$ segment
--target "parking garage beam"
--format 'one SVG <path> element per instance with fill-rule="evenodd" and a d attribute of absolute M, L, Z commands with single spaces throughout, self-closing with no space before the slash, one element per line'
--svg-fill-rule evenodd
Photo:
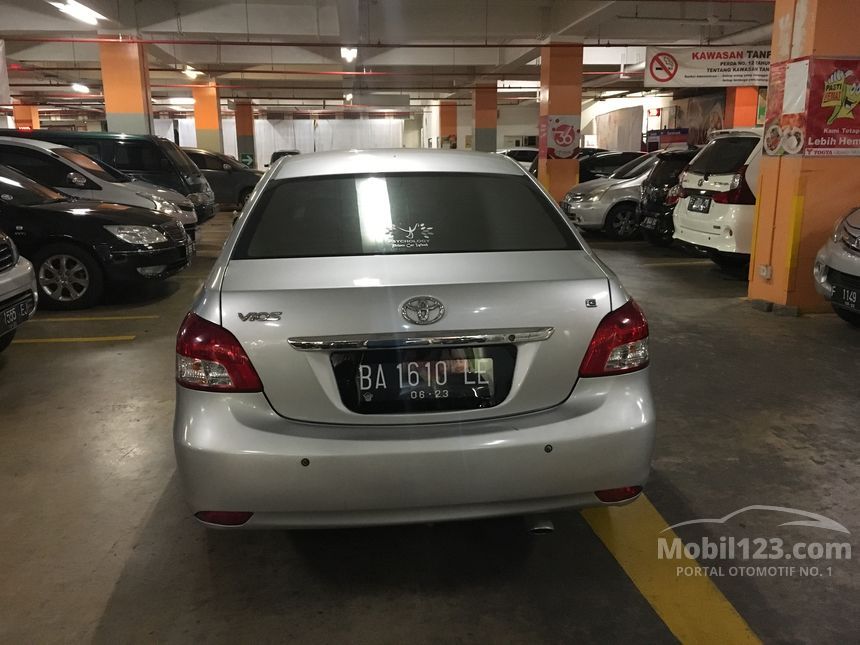
<path fill-rule="evenodd" d="M 104 99 L 108 131 L 132 134 L 153 134 L 153 128 L 150 87 L 146 46 L 138 43 L 109 42 L 99 44 Z"/>
<path fill-rule="evenodd" d="M 195 102 L 194 109 L 195 127 L 198 147 L 215 152 L 223 152 L 223 146 L 220 107 L 220 100 L 218 90 L 214 83 L 205 85 L 195 86 L 192 91 L 193 97 Z"/>
<path fill-rule="evenodd" d="M 31 105 L 15 104 L 13 107 L 13 118 L 15 122 L 15 128 L 23 130 L 32 130 L 40 128 L 40 120 L 37 106 Z"/>
<path fill-rule="evenodd" d="M 477 86 L 473 91 L 474 117 L 474 126 L 473 147 L 474 151 L 495 152 L 497 148 L 497 87 L 493 86 Z"/>
<path fill-rule="evenodd" d="M 576 149 L 579 145 L 582 98 L 583 63 L 583 47 L 553 47 L 549 45 L 541 48 L 541 78 L 539 118 L 539 143 L 538 176 L 540 181 L 557 201 L 561 201 L 568 190 L 578 182 L 579 163 L 576 159 Z"/>
<path fill-rule="evenodd" d="M 236 124 L 237 150 L 239 161 L 247 165 L 252 168 L 257 168 L 257 160 L 255 154 L 254 125 L 253 106 L 252 101 L 236 101 L 234 105 L 235 120 Z"/>
<path fill-rule="evenodd" d="M 749 290 L 750 299 L 772 304 L 779 310 L 790 313 L 829 310 L 829 304 L 814 291 L 813 268 L 816 254 L 833 230 L 834 222 L 858 206 L 860 191 L 860 156 L 808 156 L 809 137 L 805 135 L 804 147 L 800 153 L 777 156 L 764 155 L 762 160 L 757 223 L 753 235 Z M 817 61 L 835 69 L 853 66 L 851 60 L 860 57 L 860 41 L 856 33 L 856 23 L 846 17 L 852 15 L 853 3 L 846 1 L 825 2 L 818 0 L 776 0 L 775 8 L 770 91 L 777 87 L 774 76 L 780 72 L 780 64 L 798 61 L 800 71 L 805 67 L 804 58 L 812 57 L 806 84 L 792 80 L 792 85 L 811 88 L 816 80 L 811 78 Z M 839 118 L 829 128 L 837 129 L 844 124 L 851 125 L 853 119 Z M 840 151 L 856 155 L 860 150 L 848 147 Z M 820 113 L 822 105 L 808 107 Z M 823 59 L 840 59 L 841 63 Z"/>

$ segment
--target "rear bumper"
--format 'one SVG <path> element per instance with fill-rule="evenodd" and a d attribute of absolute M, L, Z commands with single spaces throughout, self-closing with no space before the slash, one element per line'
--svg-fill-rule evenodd
<path fill-rule="evenodd" d="M 7 305 L 11 305 L 27 294 L 31 294 L 33 298 L 33 306 L 26 319 L 32 318 L 35 312 L 38 301 L 38 290 L 33 267 L 29 261 L 22 256 L 14 266 L 0 273 L 0 309 Z M 19 325 L 25 321 L 19 321 Z"/>
<path fill-rule="evenodd" d="M 254 512 L 249 522 L 240 528 L 279 527 L 334 527 L 438 521 L 518 514 L 602 504 L 593 491 L 643 484 L 648 476 L 655 431 L 654 413 L 647 370 L 608 378 L 580 379 L 567 402 L 548 411 L 489 421 L 411 426 L 342 426 L 303 424 L 275 415 L 263 394 L 222 395 L 178 388 L 174 440 L 178 468 L 192 512 L 219 510 Z"/>
<path fill-rule="evenodd" d="M 675 230 L 674 238 L 692 245 L 724 253 L 751 254 L 751 242 L 755 213 L 755 206 L 741 205 L 719 206 L 713 205 L 711 213 L 703 215 L 696 214 L 692 215 L 688 214 L 687 205 L 689 198 L 684 198 L 679 202 L 674 211 L 673 221 Z"/>

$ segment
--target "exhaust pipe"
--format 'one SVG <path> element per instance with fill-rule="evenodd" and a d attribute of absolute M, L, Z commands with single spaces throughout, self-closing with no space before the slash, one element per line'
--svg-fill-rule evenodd
<path fill-rule="evenodd" d="M 554 523 L 548 517 L 541 517 L 533 516 L 527 518 L 527 528 L 530 534 L 548 534 L 554 532 Z"/>

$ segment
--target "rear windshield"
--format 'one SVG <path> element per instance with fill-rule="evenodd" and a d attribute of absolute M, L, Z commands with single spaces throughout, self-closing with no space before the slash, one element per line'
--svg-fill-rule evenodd
<path fill-rule="evenodd" d="M 646 157 L 638 158 L 631 161 L 617 169 L 610 177 L 614 179 L 619 179 L 623 180 L 635 178 L 640 176 L 651 169 L 657 161 L 656 155 Z"/>
<path fill-rule="evenodd" d="M 672 155 L 670 156 L 660 157 L 652 172 L 648 181 L 652 184 L 657 185 L 666 185 L 678 183 L 678 178 L 682 170 L 689 164 L 691 157 L 687 156 Z"/>
<path fill-rule="evenodd" d="M 402 254 L 548 250 L 572 250 L 581 248 L 574 235 L 550 202 L 526 176 L 438 173 L 394 173 L 382 175 L 346 175 L 279 180 L 270 183 L 255 206 L 234 250 L 233 259 L 243 259 Z"/>
<path fill-rule="evenodd" d="M 731 137 L 721 137 L 710 141 L 694 159 L 690 167 L 690 171 L 702 174 L 733 174 L 746 164 L 751 152 L 760 144 L 760 138 L 752 136 L 733 136 Z"/>

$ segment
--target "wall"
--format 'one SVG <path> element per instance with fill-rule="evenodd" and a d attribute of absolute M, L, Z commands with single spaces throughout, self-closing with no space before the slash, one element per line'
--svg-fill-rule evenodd
<path fill-rule="evenodd" d="M 404 121 L 403 132 L 403 147 L 408 148 L 420 148 L 421 144 L 423 119 L 419 116 L 413 116 L 413 117 Z"/>
<path fill-rule="evenodd" d="M 598 142 L 602 139 L 612 139 L 612 134 L 608 132 L 599 133 L 597 117 L 619 110 L 631 108 L 642 108 L 641 127 L 643 133 L 651 129 L 661 129 L 661 117 L 647 117 L 648 109 L 665 108 L 672 104 L 672 97 L 652 96 L 638 97 L 610 98 L 598 101 L 590 100 L 584 102 L 584 108 L 582 112 L 582 131 L 584 135 L 592 135 L 597 137 Z M 610 123 L 610 120 L 603 119 L 603 123 Z M 641 146 L 637 145 L 633 150 L 639 150 Z"/>
<path fill-rule="evenodd" d="M 504 105 L 499 107 L 499 111 L 497 127 L 497 149 L 509 147 L 505 140 L 505 136 L 517 137 L 538 135 L 539 105 L 537 101 L 530 101 L 515 105 Z"/>

